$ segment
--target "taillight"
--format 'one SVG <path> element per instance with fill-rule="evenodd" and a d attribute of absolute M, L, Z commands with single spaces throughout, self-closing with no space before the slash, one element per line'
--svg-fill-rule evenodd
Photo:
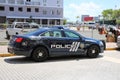
<path fill-rule="evenodd" d="M 22 42 L 23 38 L 16 38 L 15 42 L 19 42 L 18 43 Z"/>

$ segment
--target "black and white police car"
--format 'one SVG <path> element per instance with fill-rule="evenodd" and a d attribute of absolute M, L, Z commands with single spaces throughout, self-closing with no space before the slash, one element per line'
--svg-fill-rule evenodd
<path fill-rule="evenodd" d="M 41 28 L 37 30 L 23 35 L 19 35 L 13 36 L 8 45 L 8 52 L 12 54 L 21 55 L 28 56 L 26 57 L 31 57 L 36 61 L 43 61 L 49 57 L 59 56 L 63 56 L 76 55 L 84 54 L 89 57 L 92 58 L 96 58 L 99 54 L 104 52 L 104 46 L 102 42 L 102 41 L 89 38 L 87 38 L 72 30 L 59 28 Z"/>

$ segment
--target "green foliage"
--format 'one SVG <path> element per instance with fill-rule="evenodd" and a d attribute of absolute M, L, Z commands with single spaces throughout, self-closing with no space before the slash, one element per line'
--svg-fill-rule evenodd
<path fill-rule="evenodd" d="M 106 9 L 108 10 L 103 10 L 102 14 L 104 19 L 107 20 L 109 20 L 120 19 L 120 9 L 112 10 L 114 9 Z"/>
<path fill-rule="evenodd" d="M 108 10 L 103 10 L 102 14 L 104 18 L 104 19 L 109 20 L 111 20 L 112 19 L 113 11 L 112 9 L 106 9 Z"/>
<path fill-rule="evenodd" d="M 115 21 L 117 22 L 116 23 L 120 25 L 120 19 Z"/>
<path fill-rule="evenodd" d="M 7 25 L 8 24 L 2 23 L 4 24 L 0 24 L 0 28 L 5 29 L 6 29 Z"/>
<path fill-rule="evenodd" d="M 64 25 L 68 22 L 67 21 L 65 18 L 63 21 L 63 25 Z"/>

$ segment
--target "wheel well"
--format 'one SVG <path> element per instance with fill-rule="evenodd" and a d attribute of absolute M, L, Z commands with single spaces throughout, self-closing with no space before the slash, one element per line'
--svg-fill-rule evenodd
<path fill-rule="evenodd" d="M 41 47 L 45 48 L 47 50 L 48 54 L 49 57 L 49 52 L 48 48 L 42 45 L 37 45 L 39 46 L 34 47 L 31 53 L 31 57 L 33 53 L 36 48 Z"/>

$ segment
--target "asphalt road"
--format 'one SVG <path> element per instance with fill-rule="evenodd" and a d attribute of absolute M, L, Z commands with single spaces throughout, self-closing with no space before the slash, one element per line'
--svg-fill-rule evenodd
<path fill-rule="evenodd" d="M 65 57 L 53 58 L 49 58 L 47 61 L 43 62 L 37 62 L 39 63 L 34 62 L 28 58 L 27 58 L 20 56 L 8 57 L 0 58 L 0 80 L 120 80 L 120 56 L 119 51 L 105 51 L 103 55 L 102 53 L 98 58 L 91 59 L 84 56 L 79 56 Z"/>

